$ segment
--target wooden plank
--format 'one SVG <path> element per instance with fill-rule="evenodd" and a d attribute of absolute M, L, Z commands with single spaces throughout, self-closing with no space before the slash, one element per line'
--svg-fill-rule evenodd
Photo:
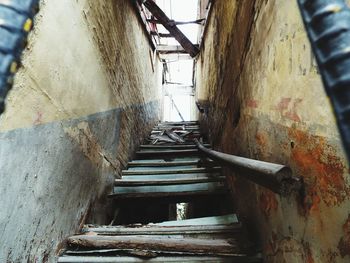
<path fill-rule="evenodd" d="M 152 129 L 151 134 L 159 134 L 163 132 L 163 130 L 153 130 Z M 200 134 L 200 132 L 198 131 L 192 131 L 191 135 L 192 134 Z M 174 131 L 180 133 L 180 130 L 176 130 Z"/>
<path fill-rule="evenodd" d="M 193 145 L 181 145 L 183 144 L 175 145 L 153 145 L 149 144 L 151 145 L 142 145 L 141 144 L 140 149 L 144 150 L 145 149 L 197 149 L 197 146 L 192 144 Z M 205 144 L 205 147 L 210 148 L 210 144 Z"/>
<path fill-rule="evenodd" d="M 191 42 L 171 20 L 166 15 L 158 6 L 153 0 L 147 0 L 143 2 L 145 6 L 159 22 L 161 22 L 164 27 L 169 31 L 180 44 L 183 48 L 188 53 L 193 57 L 195 57 L 199 52 L 199 48 L 194 45 Z"/>
<path fill-rule="evenodd" d="M 138 151 L 135 153 L 139 156 L 156 156 L 173 155 L 182 155 L 195 154 L 199 154 L 199 153 L 198 149 L 186 149 L 184 150 L 167 150 L 149 151 Z"/>
<path fill-rule="evenodd" d="M 173 35 L 164 33 L 161 33 L 153 31 L 152 30 L 151 35 L 156 36 L 158 36 L 162 38 L 174 38 Z"/>
<path fill-rule="evenodd" d="M 133 175 L 123 176 L 123 179 L 130 180 L 160 180 L 177 179 L 181 179 L 203 177 L 217 177 L 222 175 L 219 173 L 193 173 L 191 174 L 172 174 L 152 175 Z"/>
<path fill-rule="evenodd" d="M 206 168 L 206 167 L 195 168 L 185 169 L 181 169 L 177 170 L 173 169 L 167 169 L 165 166 L 164 168 L 156 170 L 124 170 L 122 171 L 122 175 L 149 175 L 168 174 L 181 174 L 198 173 L 217 172 L 221 171 L 221 167 Z"/>
<path fill-rule="evenodd" d="M 136 171 L 153 170 L 161 170 L 159 171 L 166 170 L 174 170 L 189 169 L 194 169 L 200 167 L 197 165 L 181 165 L 183 166 L 178 165 L 176 166 L 165 166 L 151 167 L 147 166 L 139 167 L 128 167 L 127 171 Z M 203 165 L 202 167 L 204 167 Z"/>
<path fill-rule="evenodd" d="M 231 234 L 236 233 L 242 231 L 242 226 L 239 222 L 234 224 L 220 225 L 205 225 L 183 226 L 170 226 L 148 225 L 142 225 L 133 227 L 125 226 L 84 226 L 83 233 L 93 232 L 97 234 L 104 235 L 172 235 L 209 234 Z"/>
<path fill-rule="evenodd" d="M 186 54 L 187 52 L 182 46 L 178 45 L 157 45 L 156 48 L 157 52 L 161 54 Z"/>
<path fill-rule="evenodd" d="M 180 143 L 184 143 L 185 141 L 184 139 L 174 132 L 169 130 L 165 130 L 165 134 L 170 138 L 176 142 Z"/>
<path fill-rule="evenodd" d="M 230 214 L 226 215 L 218 216 L 205 217 L 189 219 L 172 221 L 167 221 L 159 223 L 154 224 L 154 225 L 161 226 L 176 226 L 205 225 L 209 226 L 210 225 L 226 225 L 235 224 L 239 222 L 236 214 Z"/>
<path fill-rule="evenodd" d="M 58 261 L 60 263 L 87 263 L 85 262 L 94 263 L 118 263 L 123 262 L 128 263 L 149 262 L 153 263 L 153 262 L 182 263 L 236 263 L 262 263 L 262 257 L 235 256 L 225 257 L 219 257 L 197 256 L 184 256 L 174 255 L 172 256 L 160 256 L 153 258 L 145 259 L 138 257 L 132 257 L 122 256 L 110 257 L 88 256 L 64 256 L 59 258 Z"/>
<path fill-rule="evenodd" d="M 109 197 L 114 198 L 122 199 L 145 198 L 150 198 L 171 197 L 175 199 L 179 199 L 179 197 L 189 197 L 199 195 L 199 196 L 214 195 L 219 195 L 228 193 L 228 190 L 222 182 L 213 182 L 211 183 L 204 183 L 177 185 L 155 186 L 140 186 L 124 187 L 120 186 L 114 187 L 113 194 L 109 195 Z"/>
<path fill-rule="evenodd" d="M 138 159 L 140 160 L 135 159 L 131 162 L 134 163 L 146 163 L 144 164 L 151 163 L 165 163 L 174 162 L 191 161 L 197 161 L 201 160 L 201 158 L 197 156 L 181 156 L 177 157 L 171 158 L 165 160 L 164 158 L 142 159 Z"/>
<path fill-rule="evenodd" d="M 184 129 L 188 130 L 193 129 L 198 129 L 196 130 L 200 129 L 199 125 L 182 125 L 184 126 L 178 125 L 171 125 L 163 124 L 159 124 L 154 127 L 154 128 L 158 129 L 162 128 L 163 129 Z M 192 85 L 190 88 L 193 89 Z"/>
<path fill-rule="evenodd" d="M 120 179 L 116 179 L 114 185 L 117 186 L 132 186 L 153 185 L 170 185 L 191 184 L 195 183 L 216 182 L 224 182 L 226 177 L 222 176 L 220 177 L 196 177 L 180 179 L 169 179 L 165 180 L 163 179 L 141 180 L 134 180 Z"/>
<path fill-rule="evenodd" d="M 197 168 L 199 164 L 199 160 L 197 161 L 164 161 L 164 160 L 161 162 L 151 162 L 154 160 L 150 160 L 150 162 L 130 162 L 128 163 L 128 167 L 169 167 L 189 165 L 197 166 Z M 210 161 L 207 163 L 214 164 L 214 162 L 212 161 Z"/>
<path fill-rule="evenodd" d="M 179 151 L 161 151 L 163 152 L 157 151 L 149 151 L 141 152 L 143 151 L 137 152 L 137 153 L 134 159 L 136 160 L 145 159 L 157 159 L 161 158 L 164 160 L 178 159 L 182 158 L 191 157 L 204 157 L 204 155 L 200 152 L 196 150 L 182 150 L 181 152 Z"/>
<path fill-rule="evenodd" d="M 199 161 L 186 161 L 168 162 L 164 161 L 162 162 L 130 162 L 128 163 L 128 167 L 153 167 L 174 166 L 193 165 L 197 165 L 198 167 Z"/>
<path fill-rule="evenodd" d="M 213 192 L 224 189 L 225 187 L 224 183 L 220 182 L 212 182 L 210 183 L 202 183 L 183 185 L 179 186 L 175 185 L 157 186 L 143 186 L 123 187 L 119 186 L 114 188 L 114 194 L 120 194 L 118 195 L 129 194 L 138 194 L 145 195 L 162 194 L 166 195 L 186 193 L 205 192 Z"/>
<path fill-rule="evenodd" d="M 143 163 L 133 162 L 129 162 L 128 165 L 129 168 L 140 167 L 140 168 L 145 167 L 173 167 L 187 165 L 198 165 L 198 161 L 186 161 L 170 162 L 163 161 L 165 162 L 151 162 L 147 163 L 141 162 Z"/>
<path fill-rule="evenodd" d="M 187 54 L 183 54 L 179 53 L 181 54 L 159 54 L 159 58 L 165 60 L 173 61 L 188 60 L 193 60 L 193 59 L 190 55 L 186 53 Z"/>
<path fill-rule="evenodd" d="M 67 239 L 68 244 L 73 247 L 84 248 L 101 248 L 105 249 L 109 248 L 128 249 L 159 251 L 170 252 L 181 252 L 194 253 L 198 255 L 220 255 L 220 256 L 241 254 L 241 250 L 237 243 L 233 240 L 217 239 L 213 240 L 190 238 L 175 238 L 147 236 L 111 236 L 89 235 L 77 235 Z"/>
<path fill-rule="evenodd" d="M 159 123 L 162 125 L 181 125 L 179 126 L 186 125 L 197 125 L 200 123 L 197 121 L 193 121 L 177 122 L 166 121 L 164 122 Z"/>

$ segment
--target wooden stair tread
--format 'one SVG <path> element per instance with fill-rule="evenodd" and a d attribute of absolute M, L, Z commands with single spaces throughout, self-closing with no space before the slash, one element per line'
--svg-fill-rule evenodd
<path fill-rule="evenodd" d="M 202 234 L 223 233 L 227 234 L 234 233 L 241 230 L 241 223 L 234 223 L 236 224 L 216 225 L 207 225 L 173 226 L 165 226 L 149 224 L 150 225 L 126 226 L 90 226 L 88 225 L 83 228 L 83 232 L 93 232 L 98 234 L 119 235 L 170 235 L 193 234 Z"/>
<path fill-rule="evenodd" d="M 197 153 L 200 151 L 197 149 L 171 149 L 169 150 L 165 149 L 161 149 L 159 150 L 141 150 L 136 152 L 136 154 L 186 154 L 190 153 L 192 154 Z"/>
<path fill-rule="evenodd" d="M 130 236 L 113 236 L 91 235 L 76 235 L 68 238 L 67 242 L 71 247 L 84 248 L 88 249 L 90 248 L 111 249 L 115 248 L 118 249 L 129 249 L 148 250 L 160 252 L 178 252 L 207 255 L 236 255 L 242 253 L 239 243 L 233 239 L 228 240 L 226 239 L 201 239 L 189 237 L 181 238 L 170 238 L 166 236 L 144 236 L 140 235 Z"/>
<path fill-rule="evenodd" d="M 155 170 L 154 169 L 144 170 L 123 170 L 122 173 L 123 176 L 128 175 L 148 175 L 167 174 L 182 174 L 187 173 L 185 174 L 194 173 L 206 173 L 219 172 L 222 168 L 218 166 L 216 167 L 211 168 L 201 167 L 192 168 L 178 169 L 173 169 L 163 168 Z"/>
<path fill-rule="evenodd" d="M 201 160 L 199 157 L 195 157 L 187 156 L 186 157 L 178 158 L 180 157 L 173 158 L 166 160 L 160 158 L 158 159 L 146 159 L 134 160 L 128 163 L 130 165 L 145 165 L 149 164 L 152 165 L 156 165 L 161 164 L 159 165 L 167 164 L 172 165 L 170 164 L 175 164 L 185 162 L 193 162 L 197 163 Z"/>
<path fill-rule="evenodd" d="M 116 263 L 123 262 L 127 263 L 142 262 L 167 262 L 171 263 L 175 262 L 180 263 L 216 263 L 258 263 L 262 262 L 261 257 L 235 256 L 229 257 L 220 257 L 198 256 L 180 256 L 176 255 L 172 256 L 161 256 L 147 259 L 143 259 L 139 257 L 125 256 L 107 256 L 103 257 L 99 256 L 71 256 L 64 256 L 59 258 L 58 261 L 60 263 L 87 263 L 85 262 L 94 263 Z"/>
<path fill-rule="evenodd" d="M 225 225 L 234 224 L 239 222 L 236 214 L 230 214 L 226 215 L 218 216 L 203 217 L 190 219 L 171 221 L 167 221 L 159 223 L 154 224 L 154 225 L 163 226 L 179 226 L 200 225 Z"/>
<path fill-rule="evenodd" d="M 195 144 L 189 145 L 181 145 L 183 144 L 175 145 L 160 145 L 154 144 L 156 145 L 150 144 L 146 144 L 148 145 L 142 145 L 141 144 L 140 149 L 144 150 L 147 149 L 181 149 L 197 149 L 197 146 Z M 210 148 L 210 144 L 205 144 L 205 147 Z"/>
<path fill-rule="evenodd" d="M 223 176 L 195 176 L 193 177 L 177 178 L 163 179 L 165 178 L 159 179 L 146 179 L 141 180 L 135 179 L 116 179 L 115 181 L 115 185 L 124 186 L 130 186 L 135 185 L 133 186 L 142 185 L 165 185 L 182 184 L 197 183 L 212 182 L 225 181 L 225 177 Z"/>
<path fill-rule="evenodd" d="M 221 173 L 215 172 L 211 172 L 209 173 L 199 173 L 179 174 L 166 174 L 146 175 L 125 175 L 122 179 L 118 179 L 116 180 L 121 180 L 125 179 L 128 180 L 155 180 L 153 179 L 159 180 L 164 179 L 162 180 L 181 179 L 187 179 L 196 178 L 209 177 L 207 178 L 214 177 L 216 178 L 222 176 Z"/>
<path fill-rule="evenodd" d="M 220 182 L 211 182 L 209 183 L 196 183 L 192 184 L 172 185 L 166 185 L 144 186 L 118 186 L 114 187 L 114 191 L 112 197 L 126 198 L 139 197 L 151 197 L 174 196 L 188 195 L 205 194 L 212 194 L 228 192 L 226 187 L 224 183 Z"/>

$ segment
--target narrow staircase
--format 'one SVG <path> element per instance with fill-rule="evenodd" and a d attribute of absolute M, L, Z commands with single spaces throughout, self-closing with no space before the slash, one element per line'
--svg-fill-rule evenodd
<path fill-rule="evenodd" d="M 262 262 L 261 258 L 248 238 L 244 226 L 233 212 L 229 200 L 229 192 L 219 165 L 213 161 L 201 155 L 193 142 L 193 138 L 202 138 L 199 127 L 198 122 L 166 122 L 156 125 L 148 139 L 148 143 L 141 146 L 134 160 L 128 163 L 128 169 L 123 171 L 121 179 L 116 179 L 114 189 L 110 197 L 116 205 L 116 213 L 112 224 L 107 226 L 93 225 L 86 225 L 79 234 L 68 238 L 67 242 L 68 246 L 64 254 L 60 257 L 58 262 L 214 262 Z M 182 219 L 178 220 L 177 212 L 180 202 L 186 208 L 183 212 Z M 204 142 L 205 147 L 211 146 Z"/>

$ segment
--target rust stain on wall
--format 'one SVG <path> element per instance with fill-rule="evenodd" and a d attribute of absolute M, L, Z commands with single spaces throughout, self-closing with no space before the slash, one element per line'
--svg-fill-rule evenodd
<path fill-rule="evenodd" d="M 350 213 L 349 216 L 344 225 L 343 224 L 343 229 L 344 235 L 339 242 L 338 247 L 341 256 L 344 257 L 347 255 L 350 255 Z"/>
<path fill-rule="evenodd" d="M 247 107 L 252 108 L 258 108 L 259 103 L 258 100 L 250 99 L 247 101 Z"/>
<path fill-rule="evenodd" d="M 350 192 L 350 189 L 347 185 L 344 176 L 345 167 L 343 162 L 338 155 L 336 150 L 332 146 L 327 143 L 325 138 L 318 136 L 314 136 L 299 130 L 291 128 L 289 131 L 290 138 L 294 140 L 296 146 L 291 151 L 291 159 L 295 164 L 301 176 L 308 175 L 305 181 L 309 187 L 305 201 L 306 200 L 312 200 L 311 205 L 307 205 L 313 210 L 317 209 L 317 206 L 320 201 L 319 195 L 321 196 L 324 203 L 328 206 L 340 205 L 343 201 L 347 199 Z"/>
<path fill-rule="evenodd" d="M 257 144 L 263 148 L 266 146 L 267 146 L 268 142 L 268 135 L 264 132 L 257 132 L 255 136 L 255 137 Z"/>
<path fill-rule="evenodd" d="M 296 122 L 300 122 L 302 120 L 301 119 L 297 112 L 298 106 L 303 100 L 299 98 L 294 99 L 290 98 L 282 98 L 275 108 L 276 111 L 280 112 L 281 116 L 285 118 L 289 119 Z"/>

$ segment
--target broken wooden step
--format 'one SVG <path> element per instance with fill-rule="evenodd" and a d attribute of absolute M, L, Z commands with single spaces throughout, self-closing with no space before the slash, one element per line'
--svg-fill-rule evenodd
<path fill-rule="evenodd" d="M 159 252 L 177 252 L 207 255 L 233 256 L 242 253 L 238 243 L 234 240 L 217 239 L 213 240 L 192 238 L 170 238 L 167 236 L 125 236 L 117 235 L 119 236 L 91 235 L 79 235 L 68 238 L 67 242 L 72 247 L 77 247 L 87 249 L 91 248 L 110 249 L 124 249 L 149 250 Z"/>
<path fill-rule="evenodd" d="M 235 214 L 231 214 L 223 216 L 217 216 L 174 221 L 167 221 L 162 223 L 154 224 L 153 223 L 145 225 L 138 224 L 122 226 L 105 226 L 87 225 L 82 229 L 82 233 L 88 234 L 113 236 L 118 235 L 140 235 L 153 236 L 166 235 L 170 237 L 201 237 L 211 239 L 215 237 L 219 238 L 237 236 L 236 234 L 242 232 L 242 225 L 239 223 Z"/>
<path fill-rule="evenodd" d="M 58 262 L 238 262 L 242 263 L 247 262 L 261 262 L 261 256 L 248 256 L 251 252 L 251 245 L 241 234 L 245 234 L 240 223 L 239 223 L 235 214 L 229 214 L 229 215 L 198 218 L 175 221 L 168 221 L 160 223 L 143 225 L 139 224 L 123 226 L 103 226 L 87 225 L 83 228 L 82 234 L 68 238 L 69 250 L 61 257 Z"/>

